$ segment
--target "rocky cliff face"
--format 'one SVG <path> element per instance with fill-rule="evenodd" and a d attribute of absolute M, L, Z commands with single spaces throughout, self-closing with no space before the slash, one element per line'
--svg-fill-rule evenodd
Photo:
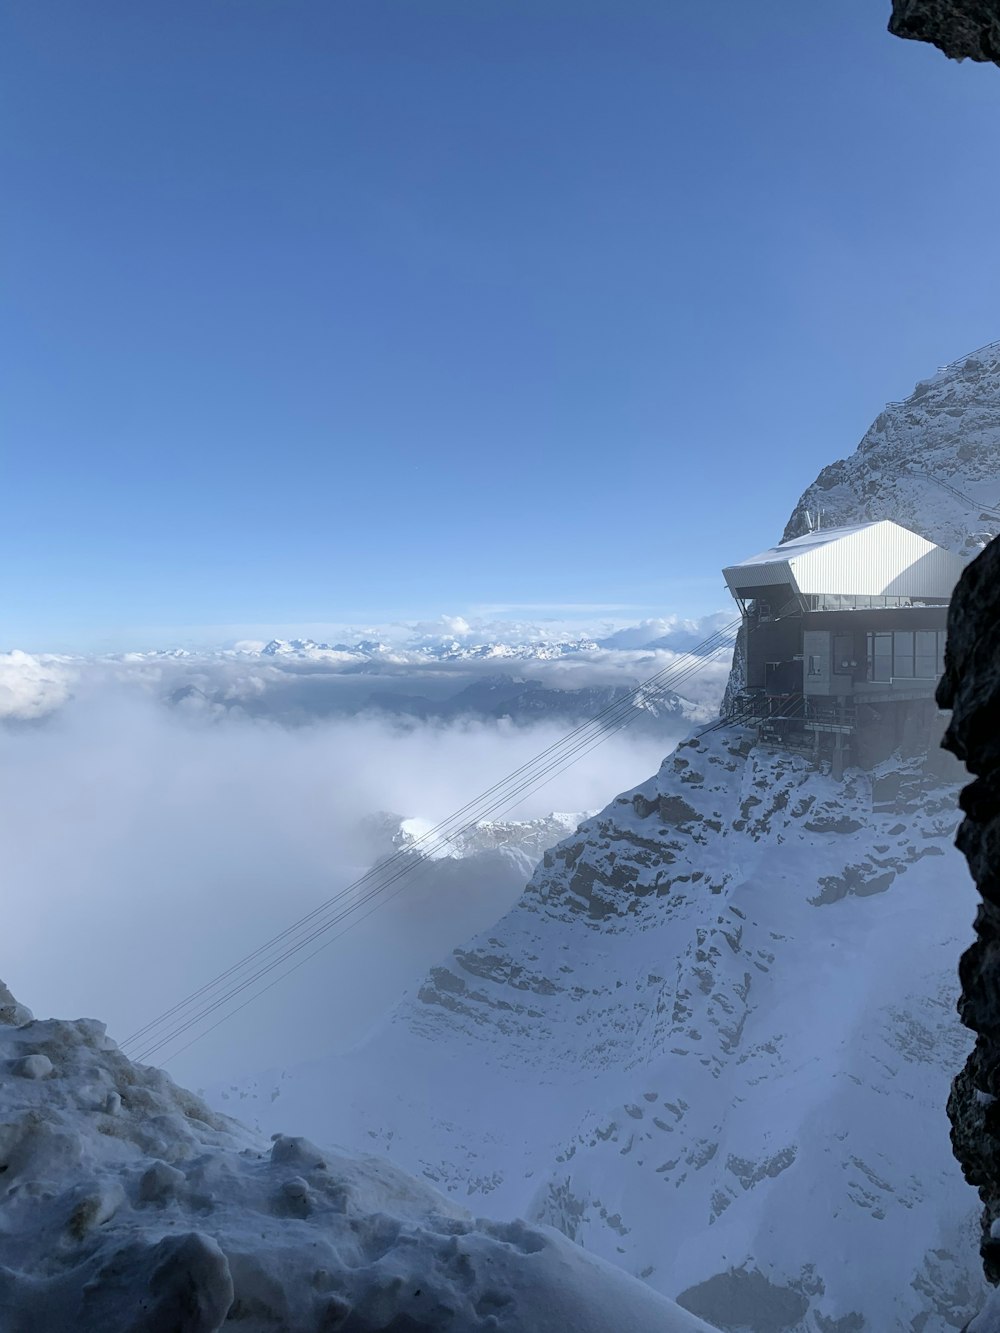
<path fill-rule="evenodd" d="M 1000 4 L 995 0 L 893 0 L 889 30 L 896 36 L 931 42 L 952 59 L 1000 62 Z"/>
<path fill-rule="evenodd" d="M 991 1235 L 1000 1218 L 1000 1010 L 1000 544 L 994 543 L 969 567 L 960 584 L 951 609 L 946 673 L 939 688 L 939 703 L 953 712 L 944 743 L 964 762 L 976 780 L 962 792 L 961 805 L 966 815 L 957 837 L 982 896 L 975 923 L 976 940 L 962 957 L 960 1013 L 963 1021 L 976 1035 L 975 1047 L 955 1081 L 949 1103 L 954 1150 L 970 1183 L 977 1187 L 983 1203 L 983 1256 L 987 1275 L 995 1282 L 1000 1280 L 1000 1240 Z"/>

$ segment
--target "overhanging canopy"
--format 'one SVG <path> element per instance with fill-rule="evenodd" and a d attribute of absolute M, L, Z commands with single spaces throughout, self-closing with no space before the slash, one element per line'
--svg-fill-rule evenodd
<path fill-rule="evenodd" d="M 732 594 L 743 601 L 758 595 L 758 590 L 788 584 L 794 593 L 808 595 L 882 596 L 948 601 L 965 565 L 961 558 L 889 519 L 876 522 L 810 533 L 770 549 L 724 569 L 724 576 Z"/>

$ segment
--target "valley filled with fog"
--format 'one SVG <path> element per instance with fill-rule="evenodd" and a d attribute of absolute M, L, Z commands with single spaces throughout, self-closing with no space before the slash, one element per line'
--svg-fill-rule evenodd
<path fill-rule="evenodd" d="M 188 1084 L 217 1083 L 286 1061 L 343 1051 L 364 1034 L 449 950 L 496 920 L 514 903 L 545 847 L 574 830 L 579 819 L 654 770 L 680 736 L 715 717 L 729 665 L 729 645 L 709 657 L 686 654 L 720 627 L 720 616 L 701 622 L 661 622 L 619 629 L 609 643 L 587 639 L 478 642 L 474 634 L 346 651 L 304 644 L 252 645 L 213 653 L 128 653 L 102 658 L 0 655 L 0 835 L 9 897 L 7 982 L 40 1012 L 99 1015 L 120 1040 L 438 822 L 653 673 L 694 663 L 686 697 L 670 691 L 638 702 L 629 721 L 568 770 L 496 816 L 505 822 L 500 849 L 458 844 L 407 876 L 402 890 L 256 1003 L 170 1061 L 170 1072 Z"/>

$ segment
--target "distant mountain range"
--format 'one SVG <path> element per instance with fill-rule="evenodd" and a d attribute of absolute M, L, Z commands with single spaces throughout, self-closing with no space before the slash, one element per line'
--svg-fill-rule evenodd
<path fill-rule="evenodd" d="M 323 643 L 310 638 L 274 639 L 262 645 L 244 644 L 231 651 L 244 656 L 294 661 L 342 664 L 446 662 L 515 661 L 546 661 L 605 652 L 655 650 L 696 653 L 705 640 L 732 619 L 731 613 L 720 612 L 694 620 L 676 618 L 648 620 L 601 635 L 586 634 L 574 637 L 516 639 L 496 637 L 481 640 L 473 638 L 407 636 L 395 641 L 365 638 L 354 642 Z"/>

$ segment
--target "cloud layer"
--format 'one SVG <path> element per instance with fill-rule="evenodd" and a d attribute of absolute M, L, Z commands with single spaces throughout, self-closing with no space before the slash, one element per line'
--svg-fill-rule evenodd
<path fill-rule="evenodd" d="M 403 730 L 370 717 L 330 719 L 292 728 L 237 713 L 218 716 L 164 706 L 155 691 L 120 688 L 107 680 L 89 684 L 45 722 L 0 734 L 0 844 L 6 909 L 0 975 L 39 1012 L 100 1015 L 120 1038 L 341 888 L 367 866 L 372 846 L 358 830 L 365 817 L 381 809 L 438 821 L 559 738 L 562 729 L 477 722 Z M 342 1045 L 448 948 L 501 913 L 508 903 L 490 898 L 485 921 L 475 885 L 455 884 L 453 875 L 440 909 L 424 899 L 416 929 L 404 895 L 373 918 L 370 926 L 298 974 L 226 1033 L 224 1045 L 207 1048 L 211 1070 L 188 1064 L 182 1072 L 205 1083 L 209 1072 L 275 1063 L 299 1041 L 298 1059 L 316 1046 L 317 1034 L 302 1027 L 303 1014 L 320 1015 L 320 1041 Z M 655 770 L 667 745 L 625 733 L 612 739 L 511 813 L 514 818 L 592 809 Z"/>

